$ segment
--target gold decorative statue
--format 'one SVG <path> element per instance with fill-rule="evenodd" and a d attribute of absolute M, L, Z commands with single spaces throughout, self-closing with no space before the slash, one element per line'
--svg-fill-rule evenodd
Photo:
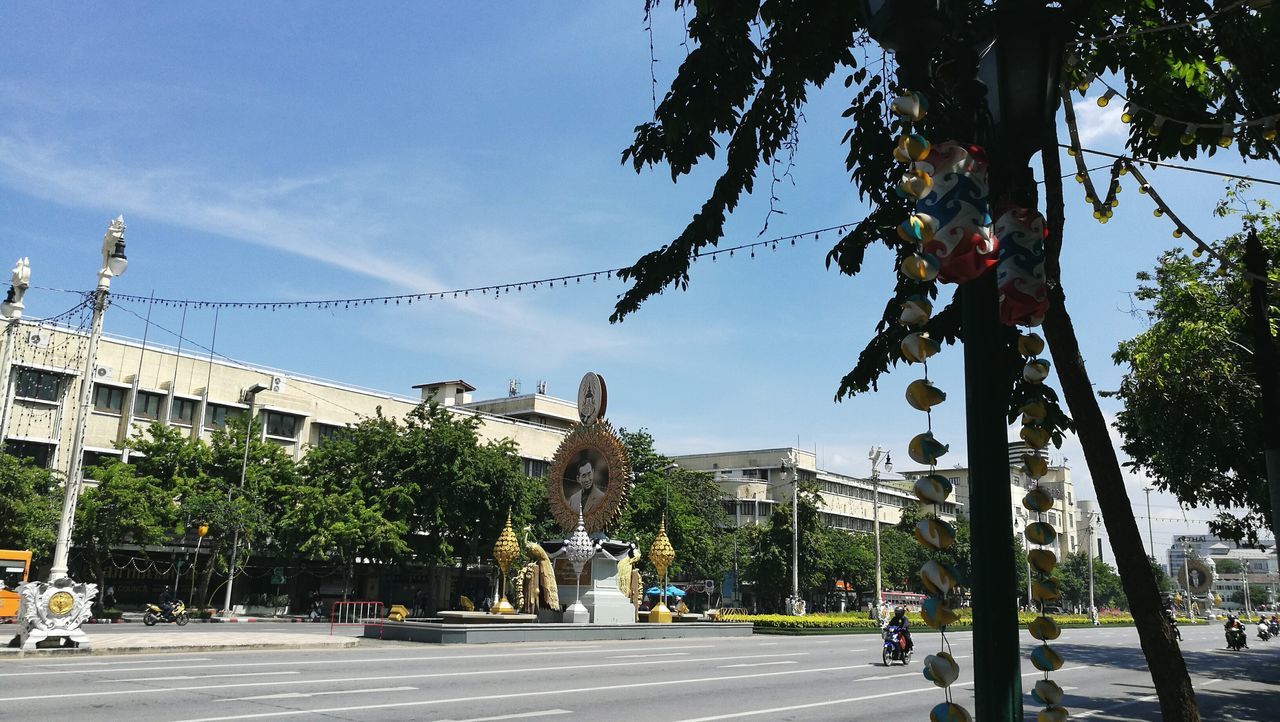
<path fill-rule="evenodd" d="M 528 566 L 536 566 L 537 587 L 527 589 L 526 594 L 534 599 L 534 607 L 540 602 L 542 606 L 555 611 L 560 611 L 560 605 L 554 567 L 546 551 L 538 543 L 529 541 L 530 527 L 526 526 L 524 530 L 524 548 L 533 560 Z"/>
<path fill-rule="evenodd" d="M 500 590 L 498 598 L 489 611 L 493 614 L 514 614 L 517 610 L 506 600 L 506 583 L 507 569 L 519 554 L 519 546 L 511 524 L 511 513 L 509 509 L 506 523 L 495 544 L 493 551 L 493 557 L 500 570 Z"/>
<path fill-rule="evenodd" d="M 675 558 L 675 552 L 665 531 L 665 513 L 660 523 L 660 529 L 651 546 L 648 553 L 648 558 L 655 568 L 660 579 L 661 587 L 661 597 L 658 605 L 650 610 L 648 620 L 652 623 L 670 623 L 672 619 L 671 611 L 665 606 L 666 590 L 667 586 L 666 571 Z"/>

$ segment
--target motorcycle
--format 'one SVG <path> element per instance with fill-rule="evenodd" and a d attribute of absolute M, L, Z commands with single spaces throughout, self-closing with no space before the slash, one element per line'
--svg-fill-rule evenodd
<path fill-rule="evenodd" d="M 144 614 L 143 621 L 146 626 L 153 626 L 160 622 L 173 623 L 183 627 L 190 621 L 184 604 L 181 600 L 173 602 L 167 610 L 161 606 L 148 603 Z"/>
<path fill-rule="evenodd" d="M 908 647 L 907 641 L 900 628 L 896 626 L 888 626 L 884 628 L 883 635 L 884 640 L 882 652 L 882 660 L 886 668 L 892 662 L 900 661 L 905 665 L 910 663 L 912 652 Z"/>
<path fill-rule="evenodd" d="M 1262 641 L 1268 641 L 1272 636 L 1268 625 L 1264 623 L 1258 625 L 1257 632 L 1258 639 Z"/>
<path fill-rule="evenodd" d="M 308 611 L 308 621 L 315 622 L 321 621 L 324 617 L 324 611 L 323 602 L 319 597 L 315 597 L 311 601 L 310 607 Z"/>
<path fill-rule="evenodd" d="M 1280 636 L 1280 622 L 1274 621 L 1270 621 L 1268 624 L 1268 631 L 1271 636 Z"/>
<path fill-rule="evenodd" d="M 1234 651 L 1239 651 L 1247 646 L 1247 640 L 1245 632 L 1240 624 L 1231 627 L 1226 630 L 1226 640 L 1228 648 Z"/>

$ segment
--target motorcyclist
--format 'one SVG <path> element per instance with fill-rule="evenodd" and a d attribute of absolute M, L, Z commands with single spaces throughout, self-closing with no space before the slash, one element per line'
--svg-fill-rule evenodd
<path fill-rule="evenodd" d="M 1163 609 L 1163 615 L 1173 632 L 1176 638 L 1180 641 L 1182 640 L 1182 636 L 1176 620 L 1176 614 L 1173 606 L 1171 604 Z"/>
<path fill-rule="evenodd" d="M 894 610 L 893 616 L 887 621 L 886 627 L 897 627 L 901 636 L 906 642 L 906 651 L 910 652 L 914 646 L 909 627 L 910 623 L 904 607 L 898 605 Z"/>
<path fill-rule="evenodd" d="M 1228 614 L 1227 618 L 1224 624 L 1228 640 L 1230 641 L 1232 633 L 1238 631 L 1241 636 L 1243 648 L 1248 648 L 1247 637 L 1243 624 L 1239 620 L 1234 614 Z"/>
<path fill-rule="evenodd" d="M 164 617 L 168 621 L 174 621 L 173 613 L 174 603 L 173 594 L 169 588 L 165 587 L 162 591 L 160 597 L 160 604 Z"/>

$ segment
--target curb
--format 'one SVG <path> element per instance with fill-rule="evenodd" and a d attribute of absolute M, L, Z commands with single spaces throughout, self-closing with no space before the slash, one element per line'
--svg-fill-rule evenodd
<path fill-rule="evenodd" d="M 235 645 L 193 644 L 126 647 L 49 649 L 0 651 L 0 662 L 10 656 L 18 660 L 27 656 L 101 656 L 230 651 L 267 650 L 291 650 L 349 648 L 359 646 L 361 639 L 352 637 L 325 643 L 270 643 Z"/>

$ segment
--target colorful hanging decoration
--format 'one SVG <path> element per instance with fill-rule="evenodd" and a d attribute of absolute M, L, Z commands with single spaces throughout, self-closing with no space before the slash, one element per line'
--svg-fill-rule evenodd
<path fill-rule="evenodd" d="M 919 239 L 925 251 L 937 257 L 940 265 L 939 279 L 946 283 L 963 283 L 976 278 L 997 262 L 997 241 L 993 234 L 988 202 L 987 160 L 983 148 L 949 141 L 931 147 L 926 156 L 915 164 L 913 172 L 930 179 L 926 194 L 919 198 L 913 218 L 929 217 L 931 229 L 928 237 Z"/>
<path fill-rule="evenodd" d="M 1035 210 L 1013 207 L 1002 213 L 993 228 L 999 245 L 999 260 L 997 268 L 997 281 L 1001 322 L 1007 325 L 1037 326 L 1042 323 L 1048 308 L 1048 297 L 1044 266 L 1045 262 L 1044 242 L 1047 235 L 1044 218 Z"/>
<path fill-rule="evenodd" d="M 995 242 L 991 235 L 986 210 L 985 162 L 980 150 L 951 143 L 931 147 L 926 139 L 913 133 L 900 137 L 893 157 L 911 165 L 896 188 L 901 196 L 917 199 L 916 210 L 897 229 L 898 237 L 917 248 L 902 259 L 899 269 L 904 277 L 923 284 L 936 280 L 961 282 L 979 274 L 994 261 Z M 908 332 L 899 344 L 903 360 L 923 367 L 923 378 L 910 382 L 904 396 L 911 407 L 926 414 L 927 430 L 911 439 L 907 452 L 914 461 L 930 466 L 931 473 L 915 481 L 914 492 L 921 502 L 933 505 L 933 513 L 918 522 L 912 534 L 926 550 L 943 551 L 955 545 L 955 529 L 937 514 L 952 492 L 952 482 L 932 471 L 949 447 L 935 438 L 932 429 L 932 408 L 946 401 L 946 394 L 929 380 L 928 359 L 940 351 L 940 344 L 923 330 L 934 310 L 931 302 L 923 295 L 911 295 L 902 302 L 898 321 Z M 945 699 L 930 711 L 931 722 L 972 722 L 970 713 L 952 699 L 952 688 L 961 670 L 952 653 L 945 629 L 959 618 L 947 600 L 962 583 L 954 567 L 931 558 L 920 569 L 920 579 L 929 596 L 923 603 L 921 615 L 925 623 L 940 630 L 940 649 L 924 659 L 923 677 L 944 690 Z M 905 124 L 921 122 L 928 110 L 928 100 L 919 92 L 910 92 L 892 101 L 891 108 Z"/>
<path fill-rule="evenodd" d="M 1057 683 L 1049 679 L 1049 673 L 1058 670 L 1063 664 L 1063 658 L 1049 643 L 1060 636 L 1060 627 L 1045 611 L 1046 606 L 1060 598 L 1062 592 L 1059 582 L 1052 575 L 1058 559 L 1052 548 L 1057 540 L 1057 531 L 1045 518 L 1054 505 L 1054 496 L 1038 481 L 1048 473 L 1048 463 L 1041 451 L 1050 440 L 1050 431 L 1043 425 L 1047 415 L 1047 404 L 1041 399 L 1034 399 L 1022 405 L 1022 429 L 1019 436 L 1032 448 L 1032 453 L 1022 454 L 1020 471 L 1036 482 L 1022 498 L 1022 505 L 1035 520 L 1025 526 L 1024 535 L 1029 545 L 1035 545 L 1027 553 L 1027 560 L 1032 577 L 1030 581 L 1032 602 L 1038 606 L 1039 615 L 1028 625 L 1029 634 L 1040 643 L 1030 655 L 1033 666 L 1045 674 L 1035 685 L 1031 696 L 1044 707 L 1037 716 L 1038 721 L 1067 720 L 1068 712 L 1061 704 L 1063 692 Z M 1022 375 L 1025 384 L 1040 387 L 1048 375 L 1050 367 L 1047 360 L 1036 358 L 1045 348 L 1044 340 L 1033 332 L 1018 337 L 1017 349 L 1027 359 Z"/>

